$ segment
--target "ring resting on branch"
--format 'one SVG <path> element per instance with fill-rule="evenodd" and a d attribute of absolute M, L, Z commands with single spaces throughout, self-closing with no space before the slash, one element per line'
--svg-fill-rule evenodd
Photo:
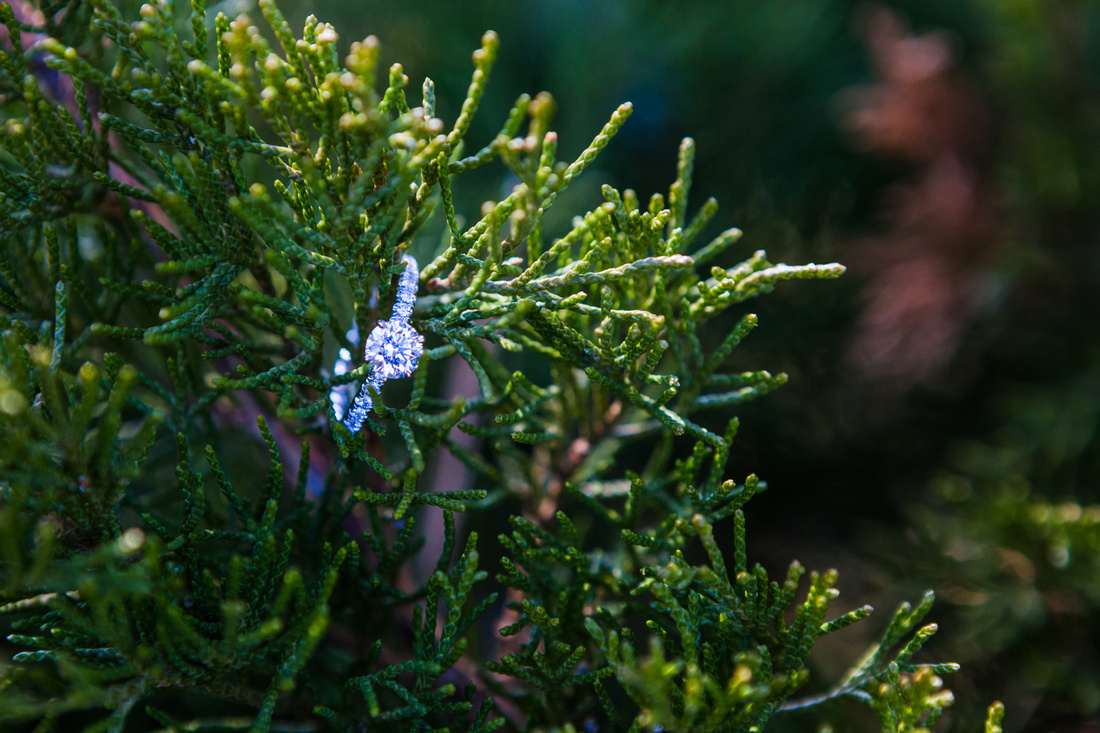
<path fill-rule="evenodd" d="M 347 397 L 338 387 L 334 387 L 330 395 L 337 418 L 354 433 L 359 432 L 373 404 L 369 388 L 379 391 L 387 380 L 410 376 L 416 368 L 423 353 L 423 337 L 409 323 L 415 300 L 419 277 L 418 262 L 408 254 L 402 256 L 405 267 L 399 279 L 395 300 L 390 320 L 379 320 L 365 341 L 365 362 L 371 365 L 370 374 L 362 385 L 349 410 L 344 414 Z M 341 349 L 339 358 L 334 368 L 335 375 L 339 376 L 351 370 L 351 354 L 348 349 Z M 353 346 L 358 344 L 359 336 L 357 328 L 354 324 L 346 335 Z"/>

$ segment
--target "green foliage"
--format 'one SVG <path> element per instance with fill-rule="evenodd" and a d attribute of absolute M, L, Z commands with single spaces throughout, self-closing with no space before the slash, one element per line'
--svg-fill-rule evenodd
<path fill-rule="evenodd" d="M 298 40 L 272 1 L 259 3 L 274 44 L 247 19 L 218 15 L 210 38 L 201 0 L 181 20 L 169 0 L 142 7 L 92 0 L 60 6 L 44 3 L 41 28 L 0 10 L 11 41 L 2 59 L 0 206 L 0 421 L 0 592 L 16 655 L 0 669 L 0 721 L 49 728 L 279 731 L 295 724 L 334 730 L 562 729 L 589 722 L 612 729 L 758 730 L 777 714 L 846 698 L 871 704 L 890 731 L 932 724 L 950 700 L 936 676 L 954 668 L 910 661 L 936 627 L 918 627 L 932 600 L 899 610 L 882 638 L 829 693 L 791 701 L 812 673 L 806 663 L 815 641 L 869 615 L 866 605 L 826 621 L 837 573 L 813 573 L 801 604 L 799 563 L 779 582 L 748 560 L 743 505 L 765 486 L 753 475 L 740 484 L 723 477 L 738 422 L 727 410 L 783 384 L 786 375 L 728 369 L 726 360 L 758 319 L 728 312 L 787 280 L 836 278 L 843 266 L 772 264 L 761 250 L 732 268 L 706 267 L 739 241 L 737 229 L 699 245 L 715 201 L 687 216 L 695 144 L 685 139 L 668 197 L 603 187 L 603 201 L 558 237 L 545 230 L 545 213 L 619 131 L 632 111 L 623 104 L 578 158 L 559 162 L 549 96 L 519 97 L 496 137 L 472 153 L 463 147 L 497 51 L 496 34 L 484 35 L 465 102 L 449 130 L 435 115 L 435 86 L 425 79 L 418 107 L 409 107 L 407 76 L 395 64 L 378 92 L 379 44 L 368 37 L 339 62 L 336 31 L 311 17 Z M 336 420 L 332 395 L 368 375 L 368 364 L 335 375 L 336 353 L 385 316 L 407 251 L 424 261 L 412 324 L 428 341 L 409 388 L 378 394 L 365 441 Z M 498 159 L 516 184 L 467 227 L 452 194 L 460 175 Z M 476 533 L 459 527 L 455 515 L 469 511 L 471 524 L 500 511 L 509 517 L 493 593 Z M 430 485 L 432 462 L 448 451 L 477 480 L 478 489 Z M 443 535 L 435 570 L 419 572 L 417 554 L 431 531 Z M 478 387 L 468 398 L 445 391 L 444 376 L 469 369 Z M 731 548 L 721 548 L 719 528 L 732 526 Z"/>
<path fill-rule="evenodd" d="M 998 408 L 1004 424 L 983 441 L 971 441 L 957 448 L 952 472 L 940 476 L 934 486 L 935 504 L 913 509 L 923 552 L 924 575 L 944 590 L 944 596 L 955 605 L 959 631 L 970 637 L 958 646 L 965 655 L 997 653 L 1006 657 L 1003 672 L 1067 700 L 1090 714 L 1100 708 L 1094 655 L 1081 651 L 1093 648 L 1098 597 L 1095 580 L 1100 561 L 1100 509 L 1092 496 L 1076 487 L 1096 464 L 1096 426 L 1100 417 L 1095 398 L 1098 381 L 1092 364 L 1083 374 L 1072 375 L 1062 383 L 1040 387 L 1017 385 L 1009 389 Z"/>

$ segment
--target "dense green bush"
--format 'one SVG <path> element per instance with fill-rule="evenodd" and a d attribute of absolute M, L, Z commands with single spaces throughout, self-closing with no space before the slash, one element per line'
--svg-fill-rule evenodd
<path fill-rule="evenodd" d="M 437 118 L 430 79 L 410 109 L 406 74 L 395 64 L 378 92 L 379 43 L 368 37 L 340 61 L 336 31 L 311 17 L 298 39 L 271 1 L 259 3 L 274 42 L 243 17 L 206 22 L 201 0 L 180 18 L 170 2 L 147 5 L 93 1 L 0 7 L 8 37 L 2 63 L 0 355 L 0 589 L 9 645 L 0 669 L 0 720 L 18 730 L 290 730 L 569 729 L 756 730 L 786 712 L 863 703 L 876 711 L 883 730 L 914 730 L 933 724 L 953 700 L 938 676 L 957 667 L 913 660 L 936 627 L 922 624 L 933 597 L 899 607 L 877 642 L 839 679 L 808 684 L 807 658 L 818 637 L 840 631 L 871 612 L 849 601 L 836 612 L 836 571 L 805 574 L 797 562 L 777 581 L 748 558 L 744 504 L 765 487 L 757 477 L 728 480 L 727 459 L 739 422 L 728 411 L 783 384 L 786 375 L 742 370 L 730 353 L 758 322 L 742 305 L 786 280 L 835 278 L 842 266 L 771 264 L 761 250 L 729 268 L 715 265 L 740 239 L 736 229 L 702 240 L 715 201 L 687 216 L 695 144 L 685 139 L 668 197 L 603 187 L 604 201 L 554 232 L 546 212 L 627 122 L 632 106 L 624 104 L 575 160 L 558 162 L 550 96 L 520 97 L 484 147 L 464 147 L 498 48 L 495 34 L 485 34 L 467 95 L 451 127 Z M 412 377 L 377 391 L 360 340 L 390 313 L 397 275 L 413 273 L 411 255 L 422 263 L 411 322 L 425 346 Z M 466 171 L 499 162 L 510 189 L 472 216 L 454 205 Z M 339 420 L 357 382 L 368 379 L 374 411 L 358 434 Z M 992 707 L 987 729 L 998 730 L 999 706 Z"/>

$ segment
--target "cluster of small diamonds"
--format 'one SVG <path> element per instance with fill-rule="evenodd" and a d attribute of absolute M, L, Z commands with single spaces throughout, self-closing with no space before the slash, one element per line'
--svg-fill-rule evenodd
<path fill-rule="evenodd" d="M 406 267 L 400 276 L 391 319 L 379 321 L 368 336 L 365 345 L 365 359 L 371 366 L 371 372 L 342 421 L 354 433 L 360 430 L 373 404 L 368 387 L 379 391 L 386 380 L 410 376 L 416 368 L 423 351 L 423 338 L 408 322 L 413 310 L 419 278 L 419 267 L 415 259 L 406 254 L 401 258 Z M 333 405 L 339 420 L 347 401 L 345 394 L 334 395 Z M 334 372 L 346 373 L 350 365 L 350 353 L 344 362 L 345 350 L 342 350 Z M 359 334 L 355 331 L 356 341 Z M 352 334 L 349 330 L 349 341 Z"/>

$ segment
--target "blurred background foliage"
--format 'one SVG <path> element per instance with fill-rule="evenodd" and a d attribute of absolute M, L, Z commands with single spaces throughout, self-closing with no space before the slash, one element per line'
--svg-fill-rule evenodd
<path fill-rule="evenodd" d="M 1005 730 L 1095 730 L 1100 700 L 1100 511 L 1098 503 L 1100 380 L 1100 4 L 1083 0 L 913 0 L 872 5 L 844 0 L 778 0 L 750 3 L 543 0 L 522 3 L 470 0 L 458 3 L 303 0 L 281 3 L 294 27 L 311 13 L 336 25 L 344 43 L 378 35 L 386 61 L 401 60 L 411 79 L 434 78 L 441 117 L 454 118 L 468 82 L 467 52 L 487 28 L 502 37 L 499 62 L 470 139 L 487 142 L 519 92 L 550 91 L 559 106 L 555 124 L 565 148 L 591 138 L 618 102 L 633 101 L 635 116 L 571 195 L 596 203 L 600 181 L 635 188 L 643 198 L 664 187 L 682 136 L 698 141 L 694 191 L 724 203 L 713 230 L 735 225 L 747 232 L 736 258 L 765 245 L 776 261 L 843 261 L 853 268 L 841 287 L 785 290 L 760 308 L 768 327 L 748 341 L 737 358 L 789 372 L 791 383 L 767 400 L 740 409 L 744 427 L 731 466 L 765 476 L 773 488 L 750 507 L 760 561 L 776 569 L 796 555 L 807 565 L 840 564 L 843 597 L 869 599 L 884 609 L 925 586 L 938 591 L 936 655 L 964 662 L 949 726 L 974 731 L 990 698 L 1008 702 Z M 500 177 L 486 170 L 480 190 L 468 180 L 458 207 L 472 218 L 482 200 L 500 198 Z M 836 663 L 849 660 L 867 639 L 851 639 Z M 248 11 L 247 1 L 227 0 L 211 10 Z"/>

